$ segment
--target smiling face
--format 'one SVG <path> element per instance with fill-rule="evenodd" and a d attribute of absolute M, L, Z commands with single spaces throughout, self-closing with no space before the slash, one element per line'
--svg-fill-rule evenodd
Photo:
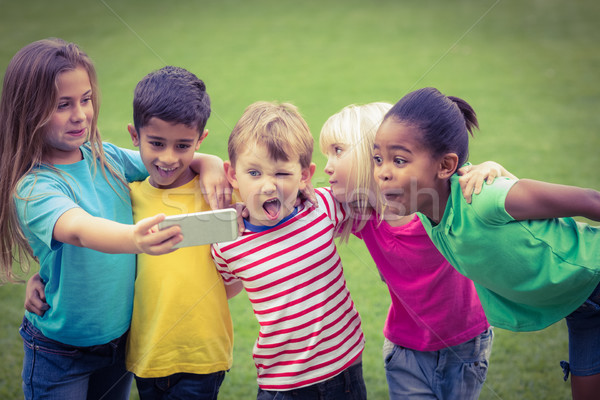
<path fill-rule="evenodd" d="M 440 165 L 440 160 L 433 157 L 427 149 L 423 147 L 420 141 L 421 132 L 414 126 L 401 123 L 389 118 L 378 128 L 374 144 L 374 176 L 385 199 L 386 205 L 392 213 L 399 215 L 407 215 L 419 211 L 428 216 L 439 215 L 440 203 L 440 188 L 443 182 L 440 178 L 447 178 L 447 171 Z"/>
<path fill-rule="evenodd" d="M 87 139 L 94 114 L 92 99 L 92 89 L 87 71 L 82 67 L 60 73 L 57 78 L 58 96 L 58 102 L 44 133 L 44 161 L 54 164 L 70 164 L 81 160 L 82 156 L 79 147 L 84 144 Z"/>
<path fill-rule="evenodd" d="M 190 181 L 196 174 L 189 168 L 195 153 L 208 132 L 204 132 L 201 137 L 195 128 L 191 128 L 183 124 L 173 124 L 157 118 L 153 117 L 138 133 L 131 124 L 128 128 L 134 145 L 139 147 L 141 158 L 150 176 L 149 183 L 154 187 L 165 189 L 178 187 Z"/>
<path fill-rule="evenodd" d="M 235 167 L 228 162 L 224 163 L 226 172 L 229 181 L 234 188 L 239 190 L 240 196 L 249 213 L 249 222 L 254 225 L 274 226 L 293 211 L 298 195 L 298 191 L 304 189 L 311 178 L 314 171 L 314 164 L 309 168 L 302 168 L 298 157 L 290 157 L 290 161 L 274 160 L 264 145 L 247 146 L 237 157 Z"/>

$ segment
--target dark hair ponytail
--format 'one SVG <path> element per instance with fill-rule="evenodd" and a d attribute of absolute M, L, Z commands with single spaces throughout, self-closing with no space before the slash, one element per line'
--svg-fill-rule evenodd
<path fill-rule="evenodd" d="M 421 141 L 432 153 L 435 157 L 448 153 L 455 153 L 459 156 L 458 165 L 462 166 L 468 159 L 468 138 L 469 134 L 473 135 L 474 128 L 478 128 L 478 123 L 475 111 L 465 100 L 452 96 L 446 96 L 436 89 L 430 87 L 411 92 L 398 101 L 386 115 L 384 120 L 392 117 L 396 121 L 417 127 L 422 133 Z"/>
<path fill-rule="evenodd" d="M 464 100 L 460 98 L 453 96 L 447 96 L 447 98 L 453 101 L 458 107 L 464 116 L 466 127 L 469 133 L 473 136 L 473 132 L 474 128 L 479 128 L 478 121 L 474 109 Z"/>

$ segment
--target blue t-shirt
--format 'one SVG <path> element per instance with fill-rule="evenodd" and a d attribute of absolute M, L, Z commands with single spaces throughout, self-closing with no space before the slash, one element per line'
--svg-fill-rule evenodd
<path fill-rule="evenodd" d="M 428 218 L 420 214 L 423 224 L 436 247 L 459 272 L 474 281 L 488 321 L 494 326 L 515 331 L 540 330 L 563 318 L 579 307 L 589 296 L 600 281 L 600 228 L 577 222 L 571 218 L 515 221 L 505 210 L 505 201 L 507 193 L 516 181 L 498 177 L 492 185 L 484 185 L 480 194 L 473 196 L 472 204 L 466 204 L 456 174 L 451 179 L 451 193 L 441 222 L 434 227 Z"/>
<path fill-rule="evenodd" d="M 90 346 L 106 343 L 122 335 L 129 328 L 132 310 L 135 273 L 135 254 L 108 254 L 59 242 L 51 239 L 55 223 L 63 213 L 73 208 L 80 207 L 91 215 L 126 224 L 133 224 L 131 203 L 128 190 L 107 171 L 108 182 L 100 169 L 94 166 L 91 152 L 88 145 L 83 145 L 80 149 L 84 159 L 74 164 L 55 165 L 60 174 L 44 166 L 38 167 L 22 179 L 17 189 L 16 207 L 22 228 L 40 264 L 40 275 L 45 283 L 46 299 L 50 307 L 42 318 L 26 311 L 27 319 L 47 337 L 66 344 L 77 346 Z M 148 176 L 138 152 L 124 149 L 105 143 L 103 147 L 108 161 L 126 181 L 141 180 Z"/>

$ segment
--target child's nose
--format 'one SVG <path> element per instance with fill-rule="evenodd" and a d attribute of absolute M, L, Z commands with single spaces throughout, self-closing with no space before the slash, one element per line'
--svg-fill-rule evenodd
<path fill-rule="evenodd" d="M 388 168 L 381 166 L 376 166 L 374 172 L 375 178 L 382 181 L 387 181 L 391 180 L 391 174 Z"/>
<path fill-rule="evenodd" d="M 177 158 L 175 154 L 172 150 L 168 149 L 160 153 L 159 160 L 162 162 L 166 164 L 172 164 L 176 162 L 177 162 Z"/>
<path fill-rule="evenodd" d="M 80 104 L 75 104 L 75 105 L 72 110 L 71 118 L 73 122 L 80 122 L 86 119 L 86 115 L 83 108 Z"/>
<path fill-rule="evenodd" d="M 328 161 L 325 167 L 324 172 L 328 175 L 332 175 L 334 171 L 333 164 L 331 161 L 331 160 L 328 159 Z"/>
<path fill-rule="evenodd" d="M 267 178 L 263 184 L 262 188 L 262 192 L 265 194 L 270 194 L 276 191 L 277 190 L 277 186 L 274 180 L 269 178 Z"/>

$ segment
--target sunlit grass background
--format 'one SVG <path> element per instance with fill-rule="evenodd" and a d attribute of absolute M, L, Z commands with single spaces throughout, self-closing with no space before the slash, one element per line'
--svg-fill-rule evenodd
<path fill-rule="evenodd" d="M 600 3 L 586 0 L 562 1 L 505 0 L 335 1 L 174 1 L 31 1 L 19 2 L 0 0 L 0 75 L 16 51 L 33 40 L 54 36 L 78 43 L 95 60 L 102 92 L 100 127 L 104 139 L 125 147 L 132 147 L 125 126 L 131 119 L 132 88 L 147 73 L 168 64 L 186 67 L 205 81 L 214 109 L 207 128 L 211 131 L 200 150 L 226 158 L 227 136 L 246 106 L 257 100 L 291 101 L 300 108 L 316 139 L 326 118 L 348 104 L 381 101 L 395 102 L 407 92 L 425 86 L 436 86 L 444 93 L 466 98 L 478 113 L 481 129 L 472 141 L 470 162 L 476 163 L 493 158 L 518 176 L 600 189 L 599 159 L 600 95 L 600 27 Z M 563 382 L 558 362 L 567 356 L 566 326 L 561 322 L 543 331 L 517 334 L 497 329 L 489 372 L 481 399 L 562 399 L 570 397 L 569 382 Z M 364 355 L 364 373 L 370 399 L 388 398 L 381 356 L 382 328 L 390 300 L 364 245 L 355 239 L 340 248 L 351 293 L 362 317 L 367 343 Z M 17 330 L 22 318 L 23 285 L 0 286 L 1 321 L 0 326 L 0 399 L 21 399 L 20 380 L 22 345 Z M 251 351 L 258 329 L 245 293 L 230 302 L 236 333 L 234 364 L 221 389 L 220 399 L 247 399 L 255 397 L 256 385 Z M 314 160 L 319 168 L 313 182 L 316 186 L 327 185 L 324 158 L 316 148 Z M 96 300 L 81 298 L 82 304 Z"/>

